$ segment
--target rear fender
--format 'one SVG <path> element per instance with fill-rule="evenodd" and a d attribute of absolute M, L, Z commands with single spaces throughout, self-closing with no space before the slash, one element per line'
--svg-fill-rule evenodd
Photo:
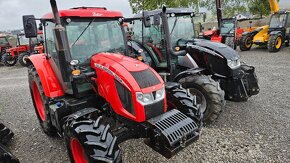
<path fill-rule="evenodd" d="M 32 55 L 29 57 L 29 61 L 32 63 L 36 70 L 38 74 L 43 87 L 44 92 L 47 97 L 53 98 L 57 97 L 65 95 L 64 94 L 64 92 L 58 79 L 55 73 L 52 68 L 51 64 L 49 62 L 50 59 L 47 59 L 45 54 L 41 54 L 39 55 Z"/>
<path fill-rule="evenodd" d="M 189 76 L 192 76 L 205 70 L 204 68 L 191 68 L 193 69 L 189 69 L 180 73 L 175 76 L 174 81 L 174 82 L 178 82 L 180 79 L 185 78 Z"/>

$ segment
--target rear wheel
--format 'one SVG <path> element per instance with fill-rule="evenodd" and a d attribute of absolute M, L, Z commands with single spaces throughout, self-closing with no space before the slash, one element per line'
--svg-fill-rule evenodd
<path fill-rule="evenodd" d="M 182 85 L 185 88 L 189 90 L 189 91 L 192 95 L 196 95 L 197 104 L 201 105 L 200 106 L 201 111 L 203 115 L 203 121 L 205 125 L 213 123 L 219 116 L 221 113 L 225 105 L 225 101 L 224 97 L 225 95 L 224 91 L 220 88 L 219 83 L 213 80 L 210 76 L 200 75 L 195 75 L 197 76 L 193 76 L 186 78 Z"/>
<path fill-rule="evenodd" d="M 35 68 L 36 67 L 30 66 L 28 70 L 28 74 L 29 86 L 33 103 L 37 117 L 41 126 L 43 131 L 48 135 L 54 135 L 56 132 L 55 128 L 52 125 L 49 113 L 49 109 L 48 105 L 49 99 L 47 96 L 45 96 L 43 88 L 38 74 Z"/>
<path fill-rule="evenodd" d="M 17 62 L 17 57 L 13 57 L 9 54 L 7 53 L 2 56 L 2 61 L 4 65 L 10 67 L 10 66 L 14 66 Z"/>
<path fill-rule="evenodd" d="M 64 131 L 64 135 L 68 152 L 71 162 L 78 163 L 98 162 L 99 163 L 111 162 L 118 163 L 122 162 L 121 152 L 117 143 L 117 137 L 113 136 L 110 130 L 110 126 L 102 121 L 101 117 L 99 117 L 95 120 L 89 119 L 78 120 L 74 119 L 66 123 Z"/>
<path fill-rule="evenodd" d="M 268 43 L 268 51 L 271 52 L 277 52 L 281 49 L 283 40 L 283 38 L 281 34 L 282 33 L 277 33 L 279 34 L 274 34 L 270 35 L 270 37 Z"/>
<path fill-rule="evenodd" d="M 25 67 L 29 66 L 28 65 L 28 64 L 27 60 L 30 55 L 29 53 L 25 52 L 20 54 L 18 59 L 20 64 Z"/>
<path fill-rule="evenodd" d="M 194 96 L 185 89 L 180 86 L 181 87 L 176 87 L 170 90 L 166 90 L 166 95 L 168 107 L 173 109 L 177 109 L 189 117 L 194 120 L 201 125 L 202 125 L 202 122 L 203 114 L 202 114 L 200 109 L 199 108 L 199 104 L 198 107 L 195 103 Z"/>
<path fill-rule="evenodd" d="M 225 42 L 225 44 L 234 49 L 236 49 L 236 47 L 235 38 L 233 37 L 226 37 Z"/>
<path fill-rule="evenodd" d="M 241 51 L 247 51 L 251 49 L 253 42 L 252 38 L 250 34 L 246 34 L 248 35 L 243 35 L 241 39 L 240 40 L 240 44 L 239 46 Z"/>

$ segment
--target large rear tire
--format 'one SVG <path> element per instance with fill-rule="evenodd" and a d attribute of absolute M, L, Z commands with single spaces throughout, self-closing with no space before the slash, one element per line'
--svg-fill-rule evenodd
<path fill-rule="evenodd" d="M 17 62 L 17 57 L 13 57 L 9 54 L 7 53 L 2 56 L 2 61 L 4 65 L 10 67 L 10 66 L 14 66 Z"/>
<path fill-rule="evenodd" d="M 168 107 L 171 109 L 176 109 L 183 113 L 192 119 L 201 126 L 202 126 L 202 121 L 203 115 L 196 103 L 195 104 L 194 96 L 185 89 L 181 87 L 181 84 L 180 87 L 174 87 L 174 88 L 170 90 L 166 90 L 166 96 Z"/>
<path fill-rule="evenodd" d="M 100 163 L 107 162 L 118 163 L 122 162 L 121 152 L 117 143 L 117 137 L 113 136 L 110 130 L 110 125 L 102 121 L 101 117 L 99 117 L 95 120 L 89 119 L 78 120 L 74 119 L 67 122 L 65 126 L 64 133 L 68 154 L 72 163 L 94 163 L 96 162 Z"/>
<path fill-rule="evenodd" d="M 9 139 L 10 141 L 14 135 L 14 133 L 8 128 L 4 125 L 5 124 L 0 123 L 0 142 L 1 144 L 5 144 L 8 143 Z"/>
<path fill-rule="evenodd" d="M 282 33 L 277 33 L 279 34 L 274 34 L 270 35 L 270 37 L 268 43 L 268 51 L 271 52 L 277 52 L 281 49 L 282 45 L 283 38 L 281 34 Z"/>
<path fill-rule="evenodd" d="M 183 87 L 189 90 L 189 91 L 192 95 L 196 95 L 197 100 L 197 104 L 201 105 L 200 106 L 200 109 L 203 115 L 203 122 L 207 125 L 212 123 L 218 118 L 222 111 L 225 105 L 225 100 L 224 98 L 225 94 L 223 90 L 220 87 L 219 83 L 213 80 L 210 76 L 200 75 L 194 75 L 196 76 L 192 76 L 185 78 L 185 80 L 182 84 Z"/>
<path fill-rule="evenodd" d="M 246 34 L 248 35 L 243 35 L 241 39 L 240 40 L 240 44 L 239 46 L 241 51 L 246 51 L 250 50 L 253 44 L 253 42 L 252 38 L 250 34 Z"/>
<path fill-rule="evenodd" d="M 40 80 L 39 76 L 34 66 L 32 65 L 31 65 L 28 70 L 28 78 L 30 91 L 33 103 L 37 117 L 39 121 L 41 127 L 44 132 L 45 133 L 50 136 L 52 136 L 56 134 L 56 130 L 53 126 L 51 122 L 51 120 L 49 112 L 49 108 L 48 104 L 49 102 L 49 98 L 46 96 L 45 96 L 41 81 Z"/>
<path fill-rule="evenodd" d="M 236 50 L 236 46 L 235 39 L 234 37 L 226 37 L 225 40 L 225 44 L 234 49 L 235 50 Z"/>
<path fill-rule="evenodd" d="M 30 55 L 28 52 L 23 52 L 25 53 L 21 53 L 18 58 L 19 62 L 23 67 L 27 67 L 29 65 L 27 61 L 27 60 Z"/>

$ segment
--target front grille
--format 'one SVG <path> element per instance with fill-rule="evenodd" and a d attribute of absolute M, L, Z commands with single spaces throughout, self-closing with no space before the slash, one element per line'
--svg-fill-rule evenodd
<path fill-rule="evenodd" d="M 146 70 L 135 72 L 131 72 L 132 75 L 137 82 L 141 89 L 153 86 L 159 84 L 160 84 L 160 82 L 158 78 L 156 76 L 150 69 L 146 69 Z"/>
<path fill-rule="evenodd" d="M 189 139 L 197 134 L 195 133 L 198 129 L 198 125 L 191 119 L 182 113 L 177 110 L 174 109 L 168 112 L 167 113 L 165 118 L 165 116 L 161 119 L 155 123 L 156 127 L 160 129 L 167 138 L 169 140 L 170 144 L 171 145 L 175 144 L 180 141 L 181 138 L 185 136 Z"/>
<path fill-rule="evenodd" d="M 133 115 L 135 115 L 134 107 L 133 104 L 132 99 L 132 95 L 130 91 L 118 81 L 116 80 L 115 79 L 115 83 L 119 98 L 121 101 L 123 108 L 125 109 Z"/>
<path fill-rule="evenodd" d="M 146 119 L 150 119 L 151 118 L 159 115 L 163 113 L 164 113 L 164 100 L 161 100 L 157 102 L 152 104 L 146 105 L 144 106 L 145 110 Z"/>

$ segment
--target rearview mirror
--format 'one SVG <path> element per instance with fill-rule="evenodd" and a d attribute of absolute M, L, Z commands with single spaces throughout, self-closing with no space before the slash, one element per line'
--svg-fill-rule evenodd
<path fill-rule="evenodd" d="M 34 15 L 24 15 L 23 18 L 23 24 L 25 36 L 26 38 L 30 38 L 37 37 L 37 28 L 36 21 Z"/>
<path fill-rule="evenodd" d="M 160 26 L 160 19 L 161 19 L 160 15 L 156 14 L 155 16 L 154 14 L 154 23 L 153 21 L 154 25 L 158 26 L 159 24 Z"/>
<path fill-rule="evenodd" d="M 148 12 L 144 11 L 143 14 L 143 18 L 144 16 L 143 21 L 145 28 L 147 28 L 151 27 L 150 14 L 149 16 Z"/>

